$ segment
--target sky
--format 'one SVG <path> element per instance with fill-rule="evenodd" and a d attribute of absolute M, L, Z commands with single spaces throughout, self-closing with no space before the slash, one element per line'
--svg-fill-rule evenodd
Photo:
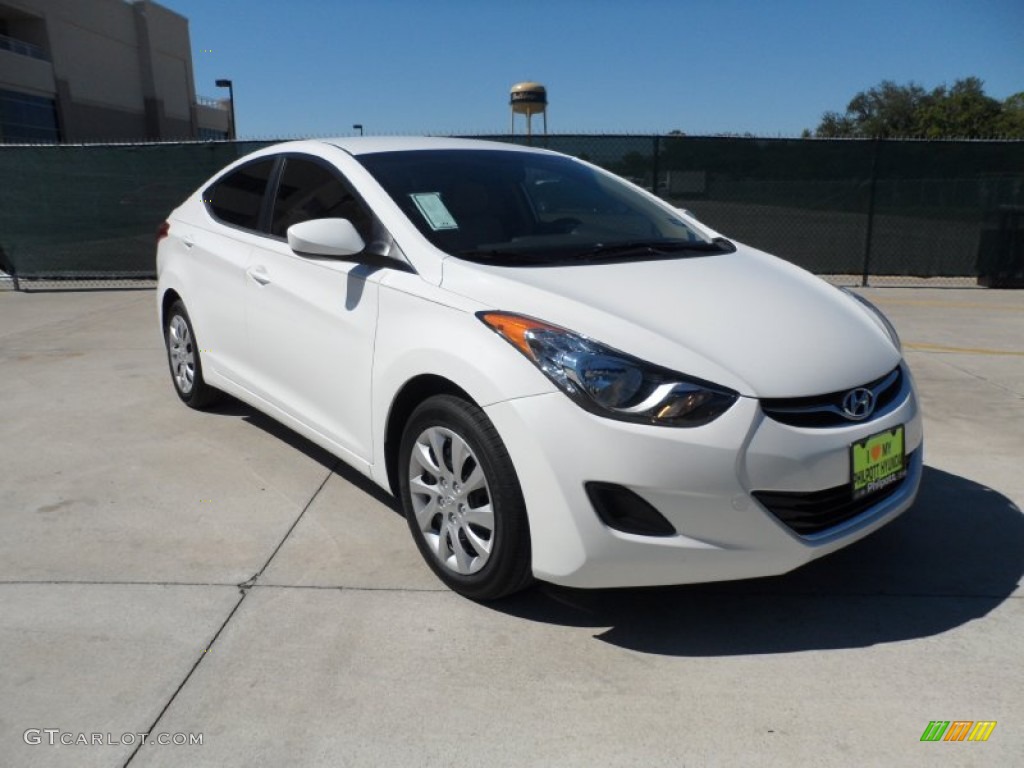
<path fill-rule="evenodd" d="M 550 133 L 665 133 L 676 129 L 691 135 L 748 132 L 758 136 L 797 136 L 805 128 L 815 129 L 824 111 L 843 111 L 853 95 L 886 79 L 932 87 L 972 75 L 983 79 L 988 95 L 1001 99 L 1024 90 L 1024 0 L 503 0 L 160 0 L 161 4 L 189 18 L 197 95 L 223 97 L 214 80 L 228 77 L 234 84 L 239 138 L 282 138 L 352 134 L 357 122 L 369 134 L 496 134 L 509 132 L 509 88 L 518 81 L 535 80 L 547 86 Z M 521 116 L 515 130 L 526 130 Z"/>

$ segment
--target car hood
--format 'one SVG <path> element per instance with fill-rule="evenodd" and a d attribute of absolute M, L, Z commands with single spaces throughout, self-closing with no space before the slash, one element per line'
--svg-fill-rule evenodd
<path fill-rule="evenodd" d="M 524 314 L 566 328 L 650 362 L 729 387 L 743 395 L 755 397 L 796 397 L 841 391 L 881 377 L 896 366 L 902 356 L 867 309 L 822 280 L 782 260 L 738 243 L 735 253 L 621 263 L 600 263 L 553 267 L 498 267 L 449 258 L 444 261 L 442 288 L 478 302 L 483 308 Z"/>

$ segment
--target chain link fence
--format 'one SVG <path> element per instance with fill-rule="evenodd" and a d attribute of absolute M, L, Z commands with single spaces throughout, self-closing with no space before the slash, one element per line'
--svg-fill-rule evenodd
<path fill-rule="evenodd" d="M 913 284 L 922 279 L 957 284 L 1024 285 L 1024 141 L 821 140 L 714 137 L 585 135 L 483 136 L 479 138 L 541 146 L 589 160 L 651 190 L 678 207 L 688 209 L 715 230 L 839 281 L 863 284 Z M 209 142 L 110 146 L 0 146 L 0 266 L 12 287 L 40 285 L 39 281 L 68 286 L 95 281 L 153 279 L 155 231 L 169 211 L 205 179 L 228 162 L 272 142 Z"/>

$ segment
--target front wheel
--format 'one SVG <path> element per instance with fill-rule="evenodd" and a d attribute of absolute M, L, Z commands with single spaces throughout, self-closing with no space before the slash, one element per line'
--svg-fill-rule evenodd
<path fill-rule="evenodd" d="M 402 435 L 399 471 L 401 499 L 412 534 L 425 560 L 445 584 L 458 593 L 473 600 L 493 600 L 525 588 L 532 581 L 530 540 L 524 501 L 511 458 L 492 423 L 480 408 L 460 398 L 445 395 L 428 398 L 413 412 Z"/>

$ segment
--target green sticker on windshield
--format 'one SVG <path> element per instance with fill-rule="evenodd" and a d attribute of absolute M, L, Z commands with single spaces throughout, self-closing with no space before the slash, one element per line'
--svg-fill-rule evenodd
<path fill-rule="evenodd" d="M 430 227 L 435 231 L 439 230 L 458 229 L 458 224 L 441 199 L 440 193 L 435 192 L 427 193 L 410 193 L 411 198 Z"/>

